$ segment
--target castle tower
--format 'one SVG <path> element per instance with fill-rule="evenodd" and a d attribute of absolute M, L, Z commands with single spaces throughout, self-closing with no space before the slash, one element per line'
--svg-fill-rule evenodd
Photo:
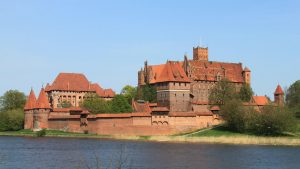
<path fill-rule="evenodd" d="M 34 91 L 31 89 L 30 93 L 27 99 L 24 109 L 24 129 L 33 129 L 33 116 L 34 110 L 36 103 L 36 97 Z"/>
<path fill-rule="evenodd" d="M 243 75 L 244 81 L 246 84 L 250 85 L 251 81 L 251 70 L 247 67 L 245 67 L 243 71 Z"/>
<path fill-rule="evenodd" d="M 274 100 L 277 105 L 282 106 L 284 105 L 284 93 L 280 85 L 278 85 L 274 93 Z"/>
<path fill-rule="evenodd" d="M 33 128 L 36 130 L 44 129 L 48 128 L 48 117 L 51 109 L 48 98 L 44 89 L 43 87 L 40 92 L 39 96 L 36 102 L 35 110 L 33 116 L 34 117 Z"/>
<path fill-rule="evenodd" d="M 190 81 L 186 75 L 183 68 L 181 66 L 178 62 L 174 62 L 168 61 L 164 68 L 163 69 L 161 74 L 158 80 L 157 81 L 158 83 L 156 87 L 157 89 L 157 102 L 159 107 L 166 107 L 168 108 L 170 112 L 186 112 L 190 110 Z"/>
<path fill-rule="evenodd" d="M 193 60 L 198 61 L 208 61 L 208 46 L 207 48 L 196 46 L 198 47 L 193 47 Z"/>

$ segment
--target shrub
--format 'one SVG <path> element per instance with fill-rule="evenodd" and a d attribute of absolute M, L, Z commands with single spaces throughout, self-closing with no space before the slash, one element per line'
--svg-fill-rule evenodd
<path fill-rule="evenodd" d="M 39 137 L 44 137 L 46 134 L 46 129 L 42 129 L 42 130 L 36 132 L 36 136 Z"/>
<path fill-rule="evenodd" d="M 24 114 L 23 110 L 19 109 L 14 109 L 16 110 L 9 110 L 4 112 L 0 112 L 0 131 L 15 131 L 23 129 L 24 121 Z"/>
<path fill-rule="evenodd" d="M 296 128 L 297 123 L 294 114 L 289 109 L 282 107 L 267 106 L 262 109 L 261 113 L 257 113 L 256 117 L 251 120 L 252 121 L 252 125 L 250 129 L 250 130 L 259 135 L 279 135 L 284 133 L 285 132 L 290 132 L 295 130 Z"/>

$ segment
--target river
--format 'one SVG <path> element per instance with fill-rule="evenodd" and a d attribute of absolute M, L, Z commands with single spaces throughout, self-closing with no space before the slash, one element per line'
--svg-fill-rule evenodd
<path fill-rule="evenodd" d="M 300 147 L 272 146 L 257 146 L 235 145 L 178 143 L 149 142 L 116 140 L 94 139 L 53 138 L 8 137 L 0 136 L 0 169 L 79 169 L 115 166 L 121 163 L 122 168 L 135 169 L 295 169 L 300 168 Z"/>

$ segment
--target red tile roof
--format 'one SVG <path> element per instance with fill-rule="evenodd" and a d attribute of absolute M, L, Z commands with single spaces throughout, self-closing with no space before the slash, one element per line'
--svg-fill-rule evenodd
<path fill-rule="evenodd" d="M 36 102 L 36 97 L 34 91 L 31 89 L 30 93 L 28 97 L 25 105 L 24 110 L 31 110 L 35 108 Z"/>
<path fill-rule="evenodd" d="M 284 94 L 284 93 L 280 85 L 278 85 L 276 89 L 274 94 Z"/>
<path fill-rule="evenodd" d="M 171 117 L 195 117 L 197 114 L 194 112 L 170 112 L 169 115 Z"/>
<path fill-rule="evenodd" d="M 39 95 L 38 99 L 37 99 L 35 108 L 44 109 L 49 109 L 51 108 L 49 102 L 47 95 L 46 97 L 46 93 L 44 89 L 45 88 L 42 88 Z"/>
<path fill-rule="evenodd" d="M 218 106 L 213 106 L 213 108 L 212 106 L 210 110 L 213 111 L 219 111 L 220 109 L 220 107 Z"/>
<path fill-rule="evenodd" d="M 265 96 L 253 96 L 252 98 L 254 103 L 259 106 L 264 106 L 269 104 L 270 103 L 269 99 Z"/>
<path fill-rule="evenodd" d="M 183 69 L 180 65 L 179 62 L 176 62 L 168 61 L 165 65 L 160 75 L 157 80 L 157 82 L 190 82 L 189 78 L 186 75 Z"/>
<path fill-rule="evenodd" d="M 143 103 L 139 103 L 135 101 L 133 101 L 132 104 L 132 106 L 136 113 L 137 112 L 149 112 L 150 114 L 151 111 L 150 106 L 148 102 Z"/>
<path fill-rule="evenodd" d="M 46 88 L 45 89 L 47 92 L 56 90 L 59 91 L 67 91 L 86 92 L 94 92 L 101 97 L 113 97 L 115 96 L 115 92 L 111 89 L 102 89 L 99 84 L 96 83 L 92 84 L 89 82 L 85 75 L 77 73 L 60 73 L 56 78 L 52 84 L 52 85 L 47 84 Z"/>
<path fill-rule="evenodd" d="M 239 83 L 244 82 L 243 76 L 242 75 L 243 71 L 242 64 L 238 63 L 226 63 L 222 62 L 204 61 L 200 61 L 190 60 L 189 63 L 191 67 L 191 78 L 194 80 L 213 81 L 217 81 L 217 75 L 219 75 L 226 78 L 230 81 L 233 82 L 237 82 Z"/>

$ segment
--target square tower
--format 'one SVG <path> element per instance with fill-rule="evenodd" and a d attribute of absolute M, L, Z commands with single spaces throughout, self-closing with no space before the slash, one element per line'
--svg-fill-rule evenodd
<path fill-rule="evenodd" d="M 208 47 L 204 48 L 205 47 L 196 46 L 198 47 L 193 47 L 193 60 L 196 61 L 208 61 Z"/>

